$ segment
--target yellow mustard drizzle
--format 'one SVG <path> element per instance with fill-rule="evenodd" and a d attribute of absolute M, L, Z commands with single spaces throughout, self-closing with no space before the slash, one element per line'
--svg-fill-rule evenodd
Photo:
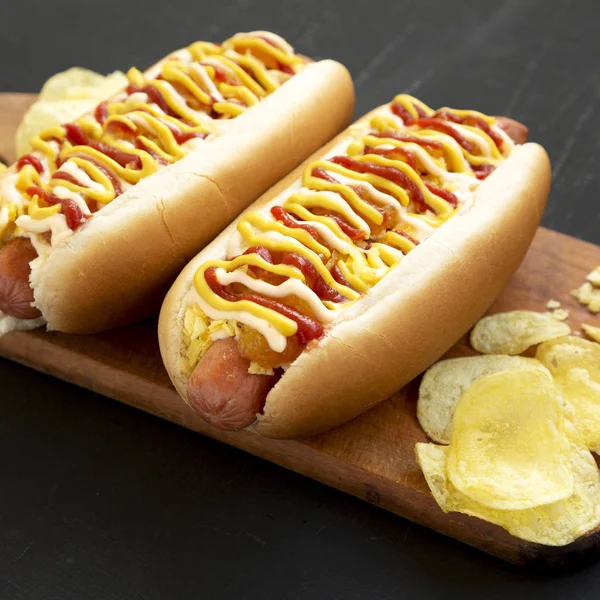
<path fill-rule="evenodd" d="M 37 194 L 27 195 L 28 188 L 35 185 L 50 195 L 58 186 L 77 196 L 78 203 L 94 212 L 112 201 L 118 192 L 107 173 L 117 181 L 122 191 L 154 173 L 161 168 L 185 157 L 190 150 L 189 144 L 176 141 L 180 134 L 203 138 L 209 135 L 217 135 L 212 123 L 218 120 L 235 118 L 265 98 L 305 65 L 306 61 L 295 54 L 283 40 L 267 32 L 255 32 L 248 34 L 238 34 L 221 45 L 198 41 L 187 48 L 168 57 L 148 77 L 133 67 L 126 74 L 132 87 L 104 103 L 106 117 L 101 124 L 94 116 L 85 116 L 75 122 L 90 143 L 100 143 L 109 149 L 70 143 L 67 129 L 61 125 L 47 128 L 31 140 L 32 155 L 42 162 L 44 169 L 41 176 L 31 164 L 23 165 L 15 178 L 15 189 L 21 196 L 21 202 L 5 200 L 0 196 L 0 245 L 16 232 L 15 221 L 22 214 L 40 220 L 62 212 L 61 203 L 49 206 Z M 66 162 L 72 163 L 70 174 L 78 183 L 62 178 L 51 178 Z M 124 164 L 110 157 L 115 150 L 132 156 L 132 160 Z M 155 103 L 154 93 L 159 95 L 164 105 Z"/>
<path fill-rule="evenodd" d="M 308 260 L 327 285 L 342 295 L 341 303 L 311 297 L 310 302 L 320 302 L 326 309 L 338 311 L 348 306 L 369 290 L 437 228 L 454 214 L 480 183 L 475 171 L 483 164 L 497 166 L 509 155 L 513 145 L 509 138 L 495 130 L 502 140 L 502 149 L 479 127 L 445 121 L 466 139 L 478 136 L 469 153 L 448 133 L 400 121 L 388 106 L 370 119 L 368 130 L 357 133 L 345 150 L 345 159 L 334 162 L 330 156 L 310 162 L 303 171 L 300 188 L 277 200 L 275 206 L 281 207 L 295 220 L 317 229 L 318 240 L 305 229 L 287 226 L 270 214 L 273 202 L 265 209 L 249 213 L 239 221 L 232 241 L 235 254 L 253 247 L 262 247 L 279 256 L 294 252 Z M 247 300 L 233 301 L 223 299 L 207 284 L 206 271 L 214 267 L 218 282 L 227 273 L 238 271 L 250 290 L 266 289 L 253 282 L 261 276 L 252 274 L 251 267 L 260 265 L 261 269 L 295 280 L 294 286 L 307 285 L 299 269 L 270 263 L 253 252 L 222 260 L 206 261 L 196 272 L 193 285 L 200 305 L 192 301 L 188 310 L 203 315 L 204 323 L 241 322 L 258 330 L 275 351 L 272 330 L 288 338 L 297 332 L 295 323 L 277 311 Z M 399 95 L 393 100 L 408 112 L 412 119 L 434 115 L 435 111 L 409 95 Z M 495 118 L 473 111 L 442 109 L 460 118 L 476 117 L 494 128 Z M 363 232 L 364 240 L 353 241 L 333 218 L 333 213 L 353 228 Z M 210 344 L 204 339 L 201 353 L 195 350 L 192 362 L 199 360 Z M 332 276 L 332 267 L 337 267 L 348 286 L 341 283 Z M 458 194 L 448 201 L 436 189 Z M 418 204 L 411 195 L 411 189 L 420 192 Z M 415 160 L 412 167 L 403 152 L 410 153 Z M 389 169 L 404 179 L 392 180 Z M 438 144 L 419 144 L 417 140 L 428 140 Z M 394 138 L 394 134 L 404 134 L 407 140 Z M 357 165 L 366 165 L 362 173 Z M 397 181 L 409 181 L 406 187 Z"/>
<path fill-rule="evenodd" d="M 202 295 L 211 299 L 211 306 L 218 310 L 229 311 L 246 311 L 258 318 L 270 321 L 273 325 L 282 335 L 289 337 L 297 332 L 297 326 L 294 321 L 276 312 L 252 302 L 245 300 L 233 303 L 223 299 L 212 292 L 205 279 L 205 272 L 207 268 L 212 267 L 227 269 L 252 266 L 262 268 L 274 274 L 304 280 L 303 275 L 296 269 L 283 265 L 272 265 L 256 254 L 237 257 L 231 261 L 212 261 L 202 266 L 195 274 L 194 281 L 197 290 L 201 290 Z"/>

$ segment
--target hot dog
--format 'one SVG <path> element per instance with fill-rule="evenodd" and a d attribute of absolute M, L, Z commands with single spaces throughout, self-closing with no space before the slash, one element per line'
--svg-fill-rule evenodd
<path fill-rule="evenodd" d="M 34 319 L 40 316 L 39 312 L 33 305 L 33 292 L 29 285 L 29 263 L 37 257 L 37 253 L 27 238 L 16 237 L 10 240 L 0 251 L 0 272 L 6 275 L 0 279 L 0 310 L 16 318 L 25 320 Z"/>
<path fill-rule="evenodd" d="M 496 124 L 517 144 L 523 144 L 527 142 L 528 132 L 528 128 L 520 122 L 510 118 L 501 116 L 496 118 Z"/>
<path fill-rule="evenodd" d="M 275 383 L 277 376 L 268 374 L 255 374 L 247 373 L 251 362 L 240 355 L 235 337 L 228 337 L 214 341 L 203 357 L 203 368 L 194 371 L 190 379 L 188 401 L 194 408 L 208 422 L 223 430 L 239 430 L 249 425 L 255 420 L 255 416 L 262 408 L 266 395 Z"/>
<path fill-rule="evenodd" d="M 263 196 L 184 268 L 166 298 L 158 321 L 162 357 L 176 389 L 200 416 L 219 429 L 250 429 L 267 436 L 286 438 L 318 433 L 356 417 L 403 386 L 441 356 L 482 315 L 519 265 L 537 228 L 550 190 L 550 168 L 546 152 L 536 144 L 526 143 L 527 128 L 514 120 L 447 108 L 436 111 L 409 95 L 399 95 L 389 104 L 374 110 L 331 142 Z"/>
<path fill-rule="evenodd" d="M 235 35 L 221 44 L 197 42 L 170 55 L 143 73 L 133 68 L 128 73 L 129 86 L 75 122 L 46 129 L 31 141 L 32 152 L 22 157 L 0 177 L 0 332 L 46 321 L 48 328 L 75 333 L 92 333 L 142 318 L 158 308 L 161 290 L 166 290 L 183 265 L 254 199 L 349 123 L 353 109 L 353 87 L 345 67 L 330 60 L 315 62 L 294 52 L 291 46 L 277 34 L 261 31 Z"/>

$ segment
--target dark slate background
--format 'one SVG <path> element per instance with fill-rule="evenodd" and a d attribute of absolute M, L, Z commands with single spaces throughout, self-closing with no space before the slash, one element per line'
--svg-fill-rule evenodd
<path fill-rule="evenodd" d="M 444 537 L 268 463 L 67 384 L 0 359 L 0 600 L 26 600 L 317 599 L 470 598 L 598 598 L 600 564 L 570 575 L 526 573 Z M 52 73 L 77 64 L 104 72 L 133 65 L 144 68 L 171 50 L 199 39 L 220 40 L 240 30 L 271 29 L 285 36 L 300 52 L 316 57 L 334 57 L 347 65 L 356 80 L 357 116 L 406 89 L 433 106 L 473 107 L 491 114 L 505 114 L 529 124 L 532 138 L 547 147 L 554 165 L 554 187 L 543 223 L 548 227 L 600 244 L 599 178 L 600 6 L 596 0 L 428 1 L 301 0 L 175 1 L 6 0 L 0 4 L 0 91 L 35 92 Z"/>

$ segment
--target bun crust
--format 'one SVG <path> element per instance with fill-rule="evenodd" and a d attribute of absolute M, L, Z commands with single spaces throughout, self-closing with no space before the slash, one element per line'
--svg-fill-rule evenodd
<path fill-rule="evenodd" d="M 184 158 L 135 185 L 108 205 L 67 241 L 32 262 L 31 284 L 34 290 L 35 304 L 41 311 L 50 328 L 70 333 L 93 333 L 140 319 L 156 311 L 167 288 L 188 260 L 258 196 L 349 123 L 354 109 L 353 83 L 345 67 L 335 61 L 325 60 L 307 66 L 262 102 L 231 122 L 219 137 L 204 144 Z"/>
<path fill-rule="evenodd" d="M 264 410 L 250 429 L 268 437 L 289 438 L 310 435 L 332 428 L 361 414 L 388 397 L 427 368 L 454 344 L 484 313 L 506 284 L 523 259 L 541 219 L 549 193 L 551 174 L 548 156 L 540 145 L 529 143 L 520 147 L 485 180 L 473 197 L 456 215 L 413 251 L 365 295 L 344 312 L 343 320 L 336 323 L 315 346 L 303 352 L 268 394 Z M 192 285 L 194 273 L 202 262 L 222 254 L 235 227 L 234 223 L 186 267 L 167 296 L 161 312 L 159 334 L 163 359 L 177 390 L 186 399 L 187 376 L 182 367 L 182 322 L 185 297 Z M 249 211 L 269 201 L 288 187 L 301 173 L 301 167 L 269 191 Z M 320 156 L 348 136 L 343 134 L 313 156 Z"/>

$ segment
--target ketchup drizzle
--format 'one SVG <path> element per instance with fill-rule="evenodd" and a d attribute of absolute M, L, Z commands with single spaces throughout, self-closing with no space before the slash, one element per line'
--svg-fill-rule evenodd
<path fill-rule="evenodd" d="M 475 115 L 468 115 L 461 117 L 450 111 L 446 110 L 439 110 L 434 113 L 434 117 L 449 121 L 455 123 L 468 125 L 476 127 L 480 129 L 490 137 L 494 142 L 498 149 L 502 150 L 504 140 L 485 120 Z"/>
<path fill-rule="evenodd" d="M 302 229 L 310 234 L 312 238 L 320 243 L 320 239 L 316 229 L 310 225 L 296 221 L 290 215 L 282 206 L 273 206 L 270 211 L 274 218 L 290 228 L 297 228 Z"/>
<path fill-rule="evenodd" d="M 427 205 L 421 192 L 417 185 L 404 173 L 400 170 L 392 167 L 360 162 L 346 156 L 340 155 L 329 159 L 334 163 L 359 173 L 369 173 L 386 179 L 400 186 L 408 192 L 410 198 L 419 211 L 423 212 L 427 209 Z"/>
<path fill-rule="evenodd" d="M 456 196 L 451 192 L 435 185 L 436 184 L 424 181 L 425 185 L 429 191 L 438 196 L 442 198 L 447 202 L 455 209 L 458 205 L 458 200 Z"/>
<path fill-rule="evenodd" d="M 38 158 L 31 154 L 26 154 L 19 158 L 16 166 L 17 170 L 21 170 L 26 164 L 33 166 L 37 173 L 41 175 L 44 170 L 43 164 L 41 162 Z"/>
<path fill-rule="evenodd" d="M 237 302 L 243 300 L 250 301 L 279 313 L 295 322 L 298 327 L 296 335 L 300 345 L 305 346 L 312 340 L 317 339 L 323 335 L 324 329 L 320 323 L 282 303 L 253 293 L 245 293 L 238 296 L 229 293 L 222 284 L 219 283 L 216 273 L 216 267 L 210 267 L 204 272 L 205 279 L 211 290 L 220 297 L 230 302 Z"/>
<path fill-rule="evenodd" d="M 75 231 L 89 219 L 89 215 L 85 215 L 74 201 L 67 199 L 61 199 L 54 195 L 46 192 L 37 186 L 30 186 L 25 192 L 31 197 L 36 195 L 42 199 L 47 204 L 51 206 L 53 205 L 60 204 L 62 213 L 65 217 L 67 226 L 72 230 Z"/>

